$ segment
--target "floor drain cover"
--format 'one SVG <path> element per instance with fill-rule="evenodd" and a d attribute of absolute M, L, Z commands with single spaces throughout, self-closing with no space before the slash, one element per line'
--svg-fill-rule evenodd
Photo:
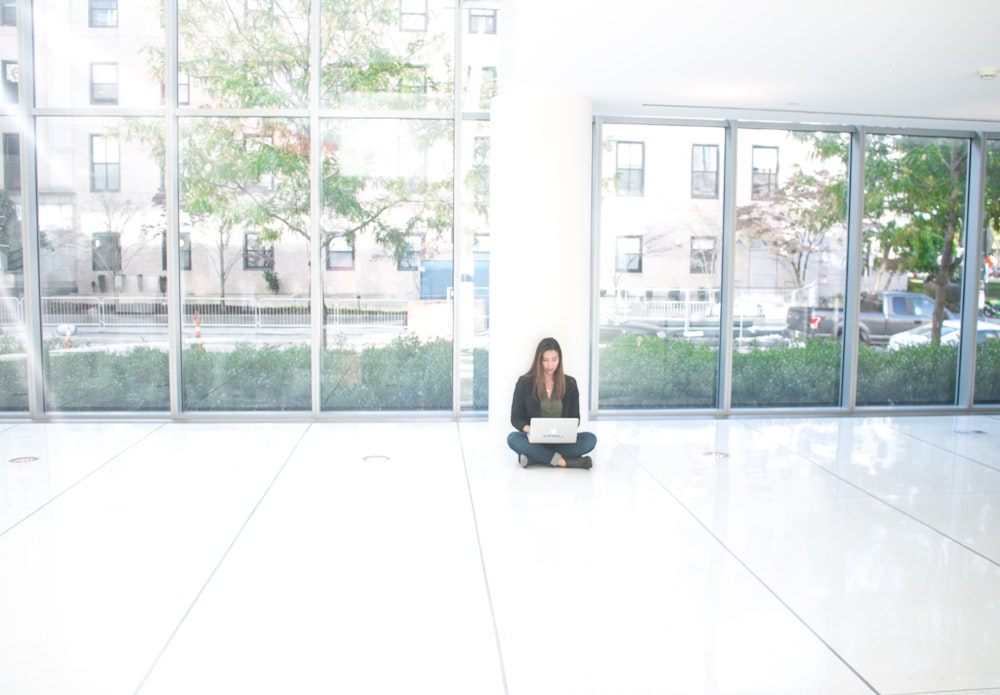
<path fill-rule="evenodd" d="M 369 462 L 385 462 L 389 460 L 389 457 L 384 455 L 368 455 L 363 458 L 364 461 Z"/>
<path fill-rule="evenodd" d="M 9 460 L 10 463 L 28 463 L 33 462 L 38 460 L 38 457 L 32 456 L 22 456 L 20 457 L 16 457 Z"/>
<path fill-rule="evenodd" d="M 717 451 L 710 451 L 703 454 L 708 457 L 712 457 L 718 459 L 730 457 L 728 453 Z"/>

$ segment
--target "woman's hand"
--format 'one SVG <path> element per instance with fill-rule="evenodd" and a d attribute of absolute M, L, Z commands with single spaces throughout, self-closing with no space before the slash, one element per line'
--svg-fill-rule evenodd
<path fill-rule="evenodd" d="M 530 433 L 530 424 L 526 424 L 522 429 L 522 431 L 526 434 Z"/>

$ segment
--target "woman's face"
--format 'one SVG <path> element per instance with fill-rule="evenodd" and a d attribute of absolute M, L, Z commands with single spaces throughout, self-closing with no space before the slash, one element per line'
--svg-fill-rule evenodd
<path fill-rule="evenodd" d="M 559 352 L 553 349 L 542 352 L 541 362 L 544 373 L 547 377 L 553 376 L 559 365 Z"/>

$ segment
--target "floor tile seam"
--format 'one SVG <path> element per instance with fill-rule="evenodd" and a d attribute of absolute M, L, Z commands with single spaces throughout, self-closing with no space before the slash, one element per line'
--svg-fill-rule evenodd
<path fill-rule="evenodd" d="M 41 505 L 13 524 L 0 532 L 0 538 L 16 528 L 53 503 L 111 464 L 123 455 L 165 427 L 169 423 L 159 423 L 156 427 L 123 448 L 96 467 L 47 500 Z"/>
<path fill-rule="evenodd" d="M 163 645 L 142 677 L 133 694 L 138 695 L 141 691 L 202 596 L 227 559 L 248 526 L 265 500 L 312 427 L 314 423 L 308 423 L 255 503 L 208 575 L 171 631 Z"/>
<path fill-rule="evenodd" d="M 473 492 L 468 467 L 468 463 L 464 441 L 462 437 L 462 429 L 459 422 L 455 422 L 470 511 L 483 580 L 492 626 L 497 654 L 498 664 L 500 671 L 502 691 L 504 695 L 508 695 L 509 691 L 503 654 L 502 645 L 489 579 L 481 537 Z"/>
<path fill-rule="evenodd" d="M 961 453 L 955 451 L 937 442 L 926 439 L 916 435 L 912 432 L 898 428 L 890 421 L 887 426 L 907 438 L 933 447 L 944 452 L 949 455 L 958 457 L 970 463 L 981 466 L 993 471 L 1000 472 L 1000 466 L 991 465 L 985 462 Z M 964 434 L 966 433 L 955 432 L 958 434 Z"/>
<path fill-rule="evenodd" d="M 645 471 L 653 480 L 705 533 L 755 581 L 781 606 L 812 635 L 842 664 L 876 695 L 881 695 L 872 683 L 866 678 L 810 624 L 767 582 L 757 573 L 719 536 L 692 510 L 622 442 L 618 440 L 635 461 L 637 466 Z"/>
<path fill-rule="evenodd" d="M 895 512 L 902 515 L 947 540 L 993 565 L 1000 568 L 1000 561 L 992 558 L 960 541 L 903 509 L 891 503 L 889 496 L 883 496 L 866 489 L 860 485 L 840 475 L 821 463 L 814 460 L 807 454 L 781 441 L 779 445 L 794 455 L 801 457 L 811 465 L 818 468 L 829 476 L 859 492 L 863 495 L 886 506 Z M 750 429 L 759 434 L 761 433 L 750 426 Z M 910 436 L 905 432 L 899 432 L 905 436 Z M 918 438 L 910 437 L 922 441 Z"/>

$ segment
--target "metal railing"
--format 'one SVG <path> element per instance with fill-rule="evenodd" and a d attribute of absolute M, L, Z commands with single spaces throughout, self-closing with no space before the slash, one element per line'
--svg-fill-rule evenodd
<path fill-rule="evenodd" d="M 282 297 L 191 297 L 182 298 L 183 326 L 193 326 L 196 313 L 201 326 L 237 327 L 262 329 L 304 327 L 310 324 L 310 300 L 306 298 Z M 167 326 L 167 300 L 161 297 L 133 296 L 99 297 L 95 296 L 42 297 L 43 326 L 73 325 L 79 327 L 105 328 Z M 327 309 L 327 325 L 347 327 L 405 327 L 408 323 L 408 300 L 327 298 L 325 302 Z M 23 299 L 15 297 L 0 297 L 0 325 L 24 326 Z"/>

